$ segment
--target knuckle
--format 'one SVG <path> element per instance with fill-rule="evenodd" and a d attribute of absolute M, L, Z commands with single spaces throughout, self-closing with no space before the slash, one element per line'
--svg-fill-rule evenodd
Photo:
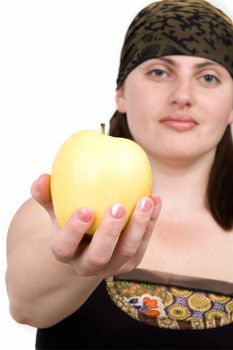
<path fill-rule="evenodd" d="M 136 251 L 137 252 L 138 245 L 135 241 L 135 243 L 131 242 L 127 243 L 126 242 L 122 248 L 122 252 L 121 255 L 125 258 L 130 258 L 135 255 Z"/>
<path fill-rule="evenodd" d="M 121 231 L 119 227 L 115 225 L 111 225 L 111 223 L 105 224 L 103 222 L 99 228 L 99 231 L 103 232 L 104 235 L 115 238 L 116 237 L 119 235 L 120 231 Z"/>
<path fill-rule="evenodd" d="M 73 253 L 69 251 L 69 250 L 64 247 L 57 245 L 53 246 L 52 247 L 52 252 L 55 257 L 57 260 L 62 262 L 70 260 L 73 256 Z"/>
<path fill-rule="evenodd" d="M 140 229 L 145 229 L 145 228 L 149 221 L 149 219 L 146 215 L 146 217 L 143 215 L 136 215 L 136 214 L 132 216 L 132 220 L 133 224 L 139 228 Z"/>
<path fill-rule="evenodd" d="M 69 264 L 73 270 L 74 272 L 75 270 L 76 275 L 81 277 L 85 277 L 89 276 L 89 274 L 87 270 L 86 266 L 79 262 L 81 261 L 79 260 L 80 261 L 76 260 L 71 260 Z"/>
<path fill-rule="evenodd" d="M 76 267 L 75 271 L 78 276 L 83 277 L 87 277 L 92 275 L 93 273 L 89 271 L 85 270 L 77 269 Z"/>
<path fill-rule="evenodd" d="M 94 255 L 96 256 L 90 256 L 88 259 L 88 264 L 93 270 L 93 268 L 95 269 L 99 269 L 106 265 L 108 262 L 108 257 L 103 255 L 102 256 L 98 255 Z"/>

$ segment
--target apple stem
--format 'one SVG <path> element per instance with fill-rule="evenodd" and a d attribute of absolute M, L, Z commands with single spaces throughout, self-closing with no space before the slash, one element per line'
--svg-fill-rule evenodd
<path fill-rule="evenodd" d="M 102 134 L 105 134 L 105 123 L 101 123 L 101 130 Z"/>

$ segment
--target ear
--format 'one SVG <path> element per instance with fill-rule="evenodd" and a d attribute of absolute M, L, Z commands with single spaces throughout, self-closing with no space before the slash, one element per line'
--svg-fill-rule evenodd
<path fill-rule="evenodd" d="M 122 113 L 126 113 L 126 109 L 125 96 L 124 88 L 122 85 L 118 90 L 117 88 L 116 94 L 116 98 L 115 96 L 117 106 L 117 110 Z"/>

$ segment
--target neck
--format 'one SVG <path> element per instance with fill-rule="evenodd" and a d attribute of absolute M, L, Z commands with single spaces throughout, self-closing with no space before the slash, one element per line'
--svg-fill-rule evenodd
<path fill-rule="evenodd" d="M 157 158 L 150 159 L 154 181 L 153 186 L 153 192 L 161 197 L 163 204 L 163 212 L 172 215 L 176 215 L 177 211 L 186 212 L 190 213 L 194 210 L 206 209 L 206 192 L 210 171 L 214 160 L 215 152 L 211 152 L 195 160 L 183 161 L 165 161 Z"/>

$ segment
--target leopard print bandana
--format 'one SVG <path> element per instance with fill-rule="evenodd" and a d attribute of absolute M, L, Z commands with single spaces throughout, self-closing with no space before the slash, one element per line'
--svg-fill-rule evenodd
<path fill-rule="evenodd" d="M 153 3 L 142 9 L 132 22 L 127 32 L 121 54 L 120 65 L 117 81 L 117 89 L 121 86 L 128 75 L 135 67 L 149 59 L 172 55 L 182 55 L 197 56 L 209 59 L 215 61 L 225 67 L 233 77 L 233 27 L 232 20 L 226 16 L 223 12 L 204 0 L 161 0 Z"/>

